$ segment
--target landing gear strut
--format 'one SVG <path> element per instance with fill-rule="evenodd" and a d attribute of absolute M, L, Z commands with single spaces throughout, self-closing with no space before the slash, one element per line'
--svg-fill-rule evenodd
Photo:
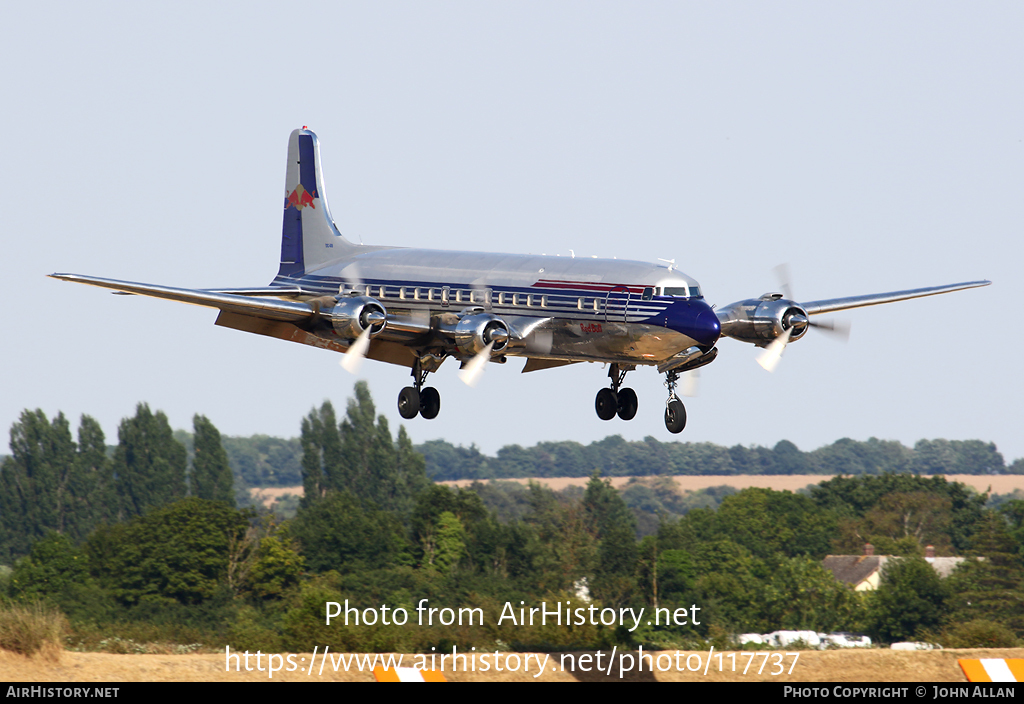
<path fill-rule="evenodd" d="M 411 374 L 414 380 L 414 386 L 406 387 L 401 390 L 398 399 L 398 407 L 400 415 L 406 419 L 412 419 L 418 414 L 427 419 L 436 418 L 440 410 L 440 394 L 434 387 L 423 387 L 428 374 L 439 366 L 439 361 L 433 369 L 425 369 L 418 357 L 412 368 Z"/>
<path fill-rule="evenodd" d="M 669 397 L 666 403 L 665 418 L 665 423 L 666 427 L 671 433 L 676 434 L 682 431 L 686 424 L 686 413 L 684 405 L 676 395 L 675 391 L 679 377 L 679 372 L 673 370 L 666 373 L 666 379 L 665 384 L 669 392 Z"/>
<path fill-rule="evenodd" d="M 595 402 L 595 409 L 599 418 L 603 420 L 610 420 L 616 415 L 625 420 L 630 420 L 635 417 L 638 407 L 638 400 L 634 391 L 629 388 L 620 388 L 627 372 L 635 368 L 631 365 L 612 364 L 608 374 L 611 380 L 611 388 L 602 389 L 598 392 Z"/>

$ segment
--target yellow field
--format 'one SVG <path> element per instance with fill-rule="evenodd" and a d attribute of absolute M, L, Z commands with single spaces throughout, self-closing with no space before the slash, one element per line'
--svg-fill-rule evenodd
<path fill-rule="evenodd" d="M 833 478 L 820 475 L 709 475 L 705 476 L 677 475 L 672 477 L 679 486 L 680 491 L 692 491 L 715 486 L 727 485 L 739 489 L 754 487 L 793 491 Z M 1002 494 L 1011 493 L 1016 489 L 1024 490 L 1024 475 L 946 475 L 947 481 L 964 483 L 978 491 Z M 300 497 L 304 494 L 302 486 L 288 487 L 251 488 L 251 496 L 268 506 L 280 497 L 290 494 Z M 535 481 L 557 491 L 572 485 L 585 486 L 589 478 L 536 478 L 502 479 L 492 481 L 510 481 L 525 484 Z M 454 480 L 437 483 L 453 486 L 465 487 L 470 485 L 476 480 Z M 627 484 L 631 477 L 613 477 L 610 482 L 617 488 Z"/>

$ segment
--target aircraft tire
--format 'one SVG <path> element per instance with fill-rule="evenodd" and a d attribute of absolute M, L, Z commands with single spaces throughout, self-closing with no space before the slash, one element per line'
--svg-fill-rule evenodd
<path fill-rule="evenodd" d="M 439 413 L 441 402 L 439 393 L 434 387 L 427 387 L 422 389 L 419 395 L 419 412 L 422 417 L 426 419 L 435 419 Z"/>
<path fill-rule="evenodd" d="M 676 434 L 682 431 L 686 424 L 686 413 L 684 405 L 679 399 L 674 398 L 668 402 L 665 413 L 665 424 L 667 429 L 672 433 Z"/>
<path fill-rule="evenodd" d="M 617 395 L 617 413 L 620 419 L 627 421 L 634 418 L 638 409 L 638 398 L 634 391 L 630 388 L 621 388 Z"/>
<path fill-rule="evenodd" d="M 406 419 L 412 419 L 420 412 L 420 393 L 413 387 L 406 387 L 401 390 L 398 399 L 398 408 L 401 416 Z"/>
<path fill-rule="evenodd" d="M 618 401 L 615 393 L 609 388 L 603 388 L 598 392 L 595 402 L 595 409 L 599 418 L 603 420 L 610 420 L 615 417 L 618 409 Z"/>

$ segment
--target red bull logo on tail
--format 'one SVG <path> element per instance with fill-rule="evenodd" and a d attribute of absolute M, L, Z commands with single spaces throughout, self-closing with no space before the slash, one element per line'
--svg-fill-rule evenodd
<path fill-rule="evenodd" d="M 310 207 L 315 209 L 314 199 L 316 195 L 305 190 L 303 186 L 299 184 L 296 189 L 286 197 L 286 207 L 293 206 L 300 210 L 305 207 Z"/>

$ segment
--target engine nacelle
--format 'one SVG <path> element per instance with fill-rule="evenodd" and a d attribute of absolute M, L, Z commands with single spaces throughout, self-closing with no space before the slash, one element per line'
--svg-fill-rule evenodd
<path fill-rule="evenodd" d="M 364 296 L 339 298 L 336 304 L 325 315 L 337 335 L 346 339 L 355 339 L 366 330 L 370 329 L 370 335 L 374 336 L 383 331 L 386 325 L 387 315 L 386 309 L 379 302 L 372 298 Z"/>
<path fill-rule="evenodd" d="M 787 330 L 791 330 L 789 341 L 797 340 L 806 333 L 808 326 L 808 314 L 800 305 L 793 301 L 782 298 L 782 294 L 766 294 L 758 299 L 750 299 L 730 304 L 715 311 L 720 321 L 722 335 L 761 346 L 766 345 L 780 336 Z"/>
<path fill-rule="evenodd" d="M 473 356 L 483 351 L 489 344 L 493 343 L 492 352 L 502 351 L 508 345 L 511 335 L 508 325 L 499 317 L 489 313 L 468 314 L 460 318 L 455 325 L 443 330 L 453 338 L 458 352 L 464 356 Z"/>

